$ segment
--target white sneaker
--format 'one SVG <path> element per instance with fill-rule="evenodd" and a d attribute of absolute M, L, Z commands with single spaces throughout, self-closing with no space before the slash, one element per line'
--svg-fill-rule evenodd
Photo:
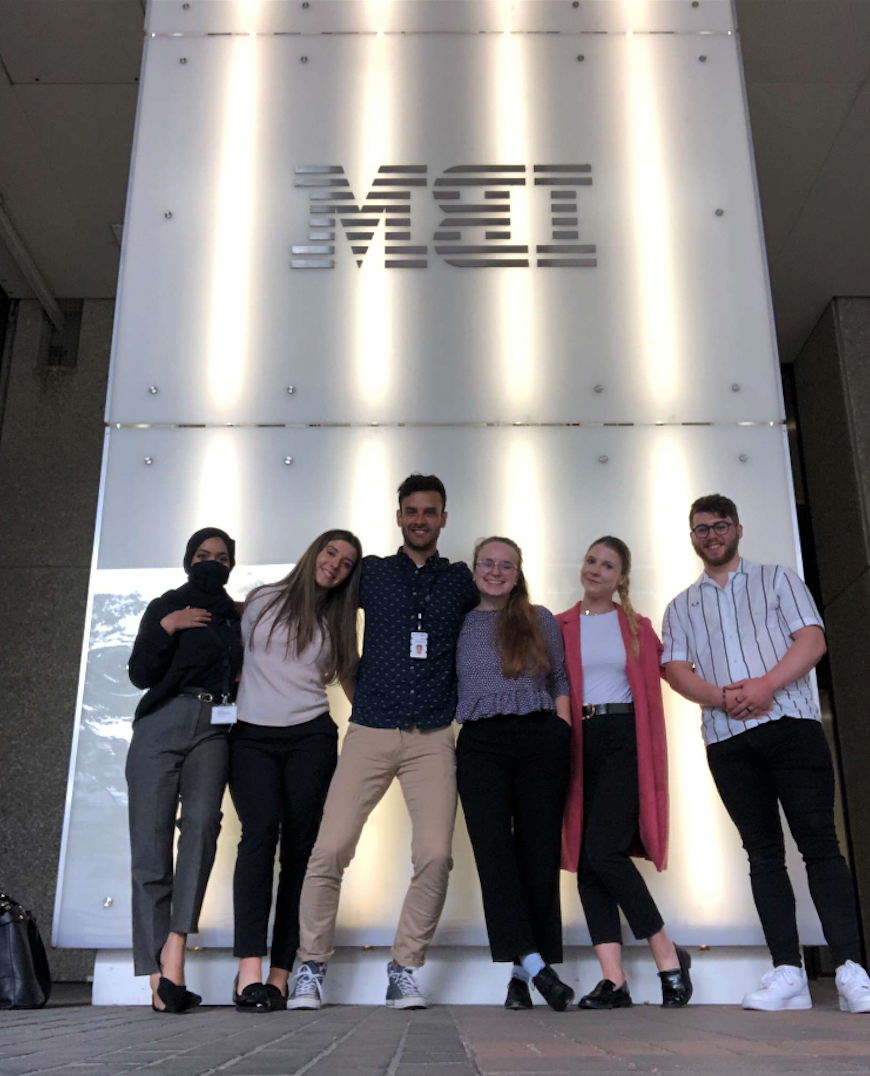
<path fill-rule="evenodd" d="M 287 1009 L 304 1009 L 315 1010 L 320 1009 L 322 1002 L 322 985 L 327 965 L 309 961 L 301 964 L 295 976 L 293 989 L 288 997 Z"/>
<path fill-rule="evenodd" d="M 840 1011 L 855 1013 L 870 1013 L 870 977 L 863 967 L 848 959 L 844 964 L 836 969 L 836 983 L 839 994 Z"/>
<path fill-rule="evenodd" d="M 805 971 L 792 965 L 779 965 L 763 976 L 761 988 L 746 995 L 743 1000 L 742 1007 L 748 1010 L 774 1011 L 793 1010 L 805 1010 L 813 1008 Z"/>

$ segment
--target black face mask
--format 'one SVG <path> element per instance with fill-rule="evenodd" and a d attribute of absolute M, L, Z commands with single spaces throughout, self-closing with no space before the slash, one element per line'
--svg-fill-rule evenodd
<path fill-rule="evenodd" d="M 207 560 L 193 563 L 188 573 L 188 578 L 192 586 L 207 594 L 216 594 L 220 592 L 228 580 L 230 572 L 229 567 L 215 560 Z"/>

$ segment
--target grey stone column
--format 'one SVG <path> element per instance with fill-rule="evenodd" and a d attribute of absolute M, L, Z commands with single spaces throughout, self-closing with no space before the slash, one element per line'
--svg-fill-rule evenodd
<path fill-rule="evenodd" d="M 104 425 L 103 419 L 114 304 L 111 300 L 85 301 L 77 363 L 73 366 L 51 366 L 48 360 L 48 326 L 36 300 L 19 302 L 10 325 L 0 415 L 0 588 L 3 598 L 0 639 L 3 668 L 0 677 L 0 719 L 3 735 L 0 793 L 0 887 L 34 911 L 47 945 L 50 937 L 58 862 L 96 516 Z M 93 952 L 48 949 L 54 978 L 82 980 L 93 970 Z"/>
<path fill-rule="evenodd" d="M 870 691 L 870 487 L 870 298 L 838 298 L 831 302 L 796 361 L 795 372 L 798 417 L 827 634 L 832 679 L 835 725 L 839 744 L 847 824 L 866 945 L 870 919 L 870 786 L 867 776 L 870 761 L 870 715 L 867 708 Z"/>

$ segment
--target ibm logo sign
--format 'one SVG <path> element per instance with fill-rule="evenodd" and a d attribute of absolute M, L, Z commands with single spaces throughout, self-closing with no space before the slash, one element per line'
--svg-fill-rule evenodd
<path fill-rule="evenodd" d="M 511 190 L 526 185 L 533 177 L 534 185 L 550 195 L 551 241 L 534 246 L 534 265 L 544 268 L 597 266 L 595 245 L 578 243 L 578 189 L 592 184 L 591 165 L 534 164 L 528 171 L 526 165 L 456 165 L 434 180 L 432 195 L 444 216 L 434 234 L 434 251 L 450 265 L 466 268 L 531 266 L 530 245 L 511 242 Z M 358 202 L 340 165 L 296 165 L 294 187 L 309 189 L 309 243 L 292 247 L 292 269 L 333 268 L 337 222 L 345 232 L 360 267 L 378 225 L 385 221 L 385 268 L 425 268 L 428 264 L 428 246 L 411 244 L 411 189 L 429 186 L 427 165 L 380 166 L 371 191 Z"/>

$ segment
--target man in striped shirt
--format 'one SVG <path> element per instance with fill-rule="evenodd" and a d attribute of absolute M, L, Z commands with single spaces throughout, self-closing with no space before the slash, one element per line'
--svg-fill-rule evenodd
<path fill-rule="evenodd" d="M 743 1008 L 764 1010 L 809 1009 L 812 1004 L 801 960 L 793 890 L 786 870 L 780 804 L 807 866 L 810 891 L 836 964 L 841 1010 L 870 1013 L 870 979 L 860 964 L 859 930 L 851 875 L 839 848 L 835 829 L 833 769 L 810 676 L 826 649 L 823 625 L 807 586 L 790 567 L 753 564 L 739 556 L 739 543 L 743 533 L 735 504 L 717 493 L 696 500 L 690 510 L 691 542 L 705 568 L 698 580 L 669 603 L 663 620 L 663 663 L 671 688 L 702 707 L 702 729 L 709 766 L 724 805 L 737 828 L 749 858 L 752 892 L 775 969 L 763 976 L 761 988 L 746 995 Z"/>

